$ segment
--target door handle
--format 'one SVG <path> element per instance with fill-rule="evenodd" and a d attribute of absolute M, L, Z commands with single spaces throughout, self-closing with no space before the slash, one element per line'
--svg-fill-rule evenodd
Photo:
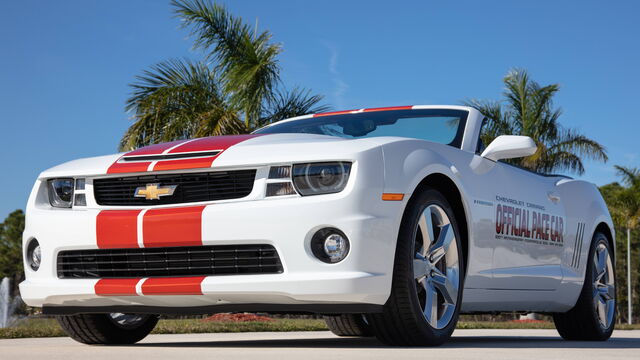
<path fill-rule="evenodd" d="M 548 192 L 547 194 L 548 198 L 551 202 L 556 203 L 560 202 L 560 196 L 553 192 Z"/>

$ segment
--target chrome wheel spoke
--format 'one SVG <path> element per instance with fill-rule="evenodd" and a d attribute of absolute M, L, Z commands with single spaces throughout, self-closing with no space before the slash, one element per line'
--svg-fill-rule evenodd
<path fill-rule="evenodd" d="M 601 251 L 597 252 L 597 257 L 596 262 L 597 266 L 596 268 L 597 274 L 596 281 L 600 281 L 602 278 L 606 273 L 606 261 L 608 257 L 608 253 L 605 248 Z"/>
<path fill-rule="evenodd" d="M 615 286 L 613 285 L 607 285 L 605 298 L 609 301 L 610 300 L 614 300 L 615 298 Z"/>
<path fill-rule="evenodd" d="M 429 252 L 429 260 L 433 265 L 437 264 L 446 254 L 446 250 L 442 247 L 437 247 L 439 248 L 435 248 Z"/>
<path fill-rule="evenodd" d="M 438 307 L 436 290 L 429 284 L 427 284 L 426 291 L 426 295 L 424 311 L 424 315 L 429 324 L 434 327 L 437 325 L 438 317 L 437 311 Z"/>
<path fill-rule="evenodd" d="M 452 242 L 455 238 L 454 232 L 450 224 L 445 224 L 447 225 L 442 226 L 437 241 L 433 246 L 430 253 L 440 252 L 444 255 L 447 251 L 448 252 Z"/>
<path fill-rule="evenodd" d="M 426 256 L 431 243 L 433 243 L 434 239 L 434 231 L 432 215 L 431 207 L 427 207 L 423 212 L 419 219 L 418 224 L 419 230 L 422 236 L 423 241 L 422 254 L 424 256 Z"/>
<path fill-rule="evenodd" d="M 614 290 L 615 292 L 615 288 L 613 286 L 604 284 L 598 284 L 597 289 L 598 296 L 599 296 L 605 301 L 607 301 L 613 299 L 615 295 Z"/>
<path fill-rule="evenodd" d="M 457 287 L 451 281 L 451 280 L 439 271 L 434 271 L 432 274 L 433 284 L 440 292 L 444 299 L 446 304 L 455 304 L 457 297 Z"/>
<path fill-rule="evenodd" d="M 614 314 L 615 310 L 615 300 L 613 299 L 606 301 L 606 316 L 607 322 L 606 326 L 608 327 L 610 319 L 613 319 Z"/>
<path fill-rule="evenodd" d="M 606 304 L 601 300 L 603 299 L 598 299 L 597 304 L 597 309 L 598 315 L 600 319 L 605 326 L 606 327 L 607 326 L 606 317 Z"/>

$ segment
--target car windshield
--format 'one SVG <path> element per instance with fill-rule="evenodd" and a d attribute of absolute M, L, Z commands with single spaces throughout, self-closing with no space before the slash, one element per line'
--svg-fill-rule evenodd
<path fill-rule="evenodd" d="M 328 135 L 351 139 L 358 138 L 388 136 L 395 136 L 420 139 L 460 147 L 468 112 L 463 110 L 441 109 L 418 109 L 416 110 L 396 110 L 363 112 L 329 115 L 320 114 L 310 118 L 277 123 L 254 132 L 263 134 L 284 133 L 299 133 Z"/>

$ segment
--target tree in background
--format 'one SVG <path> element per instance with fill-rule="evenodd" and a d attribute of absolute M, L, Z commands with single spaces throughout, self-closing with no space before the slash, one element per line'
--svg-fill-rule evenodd
<path fill-rule="evenodd" d="M 22 256 L 22 234 L 24 230 L 25 222 L 25 217 L 22 210 L 15 210 L 7 216 L 3 223 L 0 224 L 0 279 L 7 277 L 11 279 L 13 288 L 12 292 L 16 294 L 18 285 L 24 278 L 24 272 Z"/>
<path fill-rule="evenodd" d="M 553 97 L 559 90 L 559 85 L 555 84 L 542 86 L 530 79 L 528 74 L 525 70 L 513 69 L 503 79 L 505 86 L 504 101 L 471 100 L 465 101 L 465 105 L 471 106 L 479 110 L 487 119 L 481 135 L 484 144 L 488 144 L 499 135 L 522 135 L 531 137 L 536 143 L 538 147 L 536 153 L 528 157 L 513 160 L 513 164 L 535 171 L 545 173 L 560 171 L 566 171 L 584 174 L 583 158 L 605 161 L 608 159 L 605 149 L 601 144 L 581 134 L 575 130 L 562 127 L 558 120 L 562 113 L 561 109 L 553 107 Z"/>
<path fill-rule="evenodd" d="M 282 50 L 281 45 L 271 42 L 272 35 L 268 30 L 258 33 L 257 22 L 254 29 L 238 17 L 232 15 L 223 7 L 205 0 L 173 0 L 172 5 L 177 16 L 195 39 L 194 47 L 206 53 L 204 59 L 198 62 L 174 59 L 162 62 L 143 72 L 132 85 L 133 93 L 126 103 L 126 110 L 134 113 L 135 122 L 127 131 L 120 142 L 119 150 L 123 151 L 155 143 L 187 138 L 250 132 L 269 123 L 290 117 L 329 110 L 327 106 L 318 105 L 323 98 L 301 89 L 286 90 L 281 83 L 278 56 Z"/>

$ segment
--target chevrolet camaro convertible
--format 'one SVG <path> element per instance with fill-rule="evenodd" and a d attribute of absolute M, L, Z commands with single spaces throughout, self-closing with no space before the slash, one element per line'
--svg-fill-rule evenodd
<path fill-rule="evenodd" d="M 206 314 L 224 312 L 307 313 L 323 314 L 330 329 L 340 336 L 374 336 L 392 345 L 439 345 L 451 337 L 460 313 L 537 312 L 552 315 L 561 337 L 576 340 L 606 340 L 611 334 L 615 321 L 614 228 L 605 203 L 594 184 L 561 176 L 538 174 L 514 166 L 502 160 L 533 155 L 537 146 L 530 137 L 503 135 L 486 145 L 480 139 L 484 118 L 476 109 L 458 106 L 403 106 L 316 114 L 280 121 L 247 135 L 202 138 L 151 145 L 126 153 L 71 161 L 45 171 L 38 177 L 29 199 L 23 243 L 26 280 L 19 285 L 23 299 L 30 306 L 42 307 L 45 314 L 55 315 L 70 337 L 87 344 L 135 343 L 151 332 L 161 314 Z"/>

